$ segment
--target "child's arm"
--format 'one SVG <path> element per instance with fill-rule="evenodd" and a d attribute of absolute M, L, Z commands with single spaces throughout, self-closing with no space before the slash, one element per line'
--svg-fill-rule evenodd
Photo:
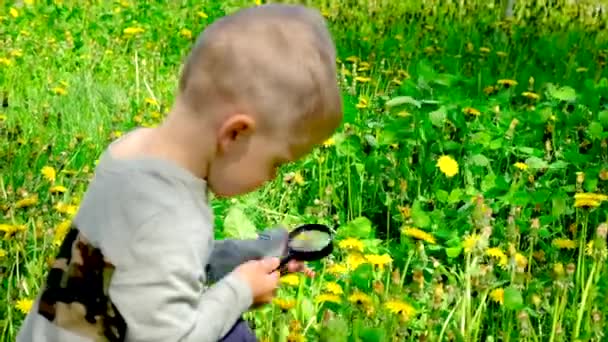
<path fill-rule="evenodd" d="M 288 236 L 288 231 L 282 227 L 278 227 L 262 231 L 257 239 L 250 239 L 242 240 L 234 239 L 216 240 L 206 269 L 208 280 L 214 282 L 220 279 L 230 272 L 239 265 L 247 261 L 266 257 L 275 256 L 279 257 L 285 255 Z"/>
<path fill-rule="evenodd" d="M 209 262 L 210 249 L 213 245 L 213 231 L 211 218 L 196 208 L 185 205 L 176 210 L 160 213 L 143 226 L 138 228 L 129 249 L 123 252 L 129 259 L 124 271 L 117 269 L 110 286 L 110 294 L 128 324 L 127 332 L 129 341 L 163 342 L 168 341 L 197 342 L 215 342 L 221 339 L 237 321 L 253 304 L 253 292 L 246 280 L 234 272 L 229 273 L 206 290 L 202 285 L 205 280 L 204 266 Z"/>

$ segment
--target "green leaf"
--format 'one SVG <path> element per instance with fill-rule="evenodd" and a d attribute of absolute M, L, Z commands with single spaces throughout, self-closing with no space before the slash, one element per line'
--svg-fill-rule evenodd
<path fill-rule="evenodd" d="M 533 156 L 526 159 L 526 164 L 532 169 L 544 169 L 548 167 L 548 163 L 544 160 L 540 158 L 536 157 Z"/>
<path fill-rule="evenodd" d="M 484 167 L 489 165 L 489 159 L 482 154 L 476 154 L 472 156 L 471 157 L 471 163 L 478 166 Z"/>
<path fill-rule="evenodd" d="M 461 200 L 463 195 L 464 195 L 464 191 L 462 189 L 458 188 L 451 190 L 448 201 L 449 201 L 449 204 L 453 204 L 457 203 Z"/>
<path fill-rule="evenodd" d="M 225 235 L 229 238 L 240 239 L 252 239 L 257 238 L 257 230 L 255 226 L 238 205 L 233 205 L 228 211 L 226 216 L 224 220 L 224 231 Z"/>
<path fill-rule="evenodd" d="M 399 96 L 394 98 L 393 98 L 385 103 L 386 107 L 390 108 L 402 105 L 407 104 L 413 105 L 419 108 L 421 107 L 421 103 L 413 98 L 409 96 Z"/>
<path fill-rule="evenodd" d="M 446 191 L 441 189 L 437 189 L 439 190 L 436 190 L 435 195 L 438 201 L 442 202 L 443 203 L 447 202 L 448 200 L 449 193 Z"/>
<path fill-rule="evenodd" d="M 429 226 L 431 223 L 430 217 L 429 216 L 421 207 L 420 201 L 416 200 L 413 205 L 411 215 L 414 225 L 421 228 L 425 228 Z"/>
<path fill-rule="evenodd" d="M 347 223 L 347 224 L 342 231 L 340 235 L 352 237 L 362 239 L 367 239 L 371 237 L 372 229 L 372 223 L 368 218 L 364 217 L 358 217 Z"/>
<path fill-rule="evenodd" d="M 373 327 L 364 327 L 360 329 L 359 337 L 361 341 L 362 342 L 382 342 L 386 340 L 386 334 L 385 330 L 379 328 Z"/>
<path fill-rule="evenodd" d="M 461 253 L 463 248 L 461 247 L 450 247 L 445 249 L 446 250 L 446 254 L 448 257 L 449 258 L 457 258 Z"/>
<path fill-rule="evenodd" d="M 359 265 L 351 274 L 351 279 L 354 285 L 362 291 L 366 291 L 370 290 L 370 282 L 373 278 L 373 268 L 371 264 L 367 263 Z"/>
<path fill-rule="evenodd" d="M 324 342 L 347 342 L 349 334 L 349 328 L 348 324 L 345 319 L 339 316 L 334 316 L 329 319 L 326 325 L 321 327 L 319 333 L 319 341 Z"/>
<path fill-rule="evenodd" d="M 602 124 L 596 121 L 592 121 L 588 127 L 588 130 L 589 134 L 593 139 L 598 140 L 602 139 L 603 128 Z"/>
<path fill-rule="evenodd" d="M 444 123 L 447 117 L 447 113 L 446 108 L 445 106 L 441 106 L 440 108 L 436 110 L 429 113 L 431 123 L 436 126 L 439 127 L 443 126 Z"/>
<path fill-rule="evenodd" d="M 598 118 L 601 123 L 603 126 L 604 127 L 608 127 L 608 110 L 605 110 L 598 113 Z"/>
<path fill-rule="evenodd" d="M 523 308 L 523 298 L 520 292 L 520 291 L 515 288 L 510 286 L 504 289 L 504 306 L 509 309 L 514 310 L 519 310 Z"/>
<path fill-rule="evenodd" d="M 556 100 L 568 102 L 574 102 L 576 99 L 576 92 L 572 87 L 566 86 L 565 86 L 558 88 L 551 84 L 549 84 L 548 87 L 548 92 L 549 96 Z"/>

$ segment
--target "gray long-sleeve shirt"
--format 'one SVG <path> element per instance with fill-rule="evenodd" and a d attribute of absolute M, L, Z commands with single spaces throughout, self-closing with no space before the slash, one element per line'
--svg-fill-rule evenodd
<path fill-rule="evenodd" d="M 102 157 L 76 216 L 37 299 L 20 330 L 17 342 L 157 341 L 212 342 L 222 338 L 252 303 L 252 293 L 247 284 L 231 270 L 246 260 L 272 255 L 282 256 L 288 232 L 281 228 L 268 231 L 264 239 L 213 241 L 213 214 L 209 207 L 205 182 L 168 161 L 148 159 L 128 160 L 113 159 L 107 151 Z"/>

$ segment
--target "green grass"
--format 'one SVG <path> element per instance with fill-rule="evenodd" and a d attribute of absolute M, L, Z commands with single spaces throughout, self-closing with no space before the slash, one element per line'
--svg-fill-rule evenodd
<path fill-rule="evenodd" d="M 281 222 L 291 226 L 311 221 L 339 225 L 336 254 L 314 265 L 319 275 L 314 280 L 286 277 L 276 302 L 249 315 L 260 337 L 274 341 L 367 341 L 605 341 L 608 280 L 606 238 L 606 206 L 604 198 L 596 195 L 587 205 L 574 199 L 576 193 L 606 194 L 608 183 L 608 43 L 607 18 L 587 15 L 585 4 L 578 9 L 561 1 L 517 1 L 513 19 L 503 20 L 500 6 L 490 7 L 487 1 L 472 1 L 460 8 L 455 0 L 431 5 L 416 1 L 313 0 L 305 2 L 326 14 L 339 51 L 338 64 L 345 107 L 345 122 L 333 139 L 302 161 L 285 168 L 278 179 L 257 192 L 232 201 L 214 201 L 219 238 L 250 221 L 261 229 Z M 235 1 L 174 1 L 156 4 L 92 1 L 87 6 L 75 1 L 38 1 L 22 7 L 9 1 L 0 6 L 0 224 L 4 235 L 0 243 L 0 341 L 13 341 L 29 300 L 35 296 L 45 276 L 47 262 L 56 252 L 56 240 L 83 195 L 100 153 L 114 137 L 135 127 L 158 124 L 171 104 L 182 60 L 196 36 L 212 20 L 253 2 Z M 458 163 L 458 172 L 450 178 L 436 166 L 444 154 Z M 57 171 L 54 181 L 44 177 L 45 165 Z M 143 28 L 143 32 L 127 35 L 124 28 Z"/>

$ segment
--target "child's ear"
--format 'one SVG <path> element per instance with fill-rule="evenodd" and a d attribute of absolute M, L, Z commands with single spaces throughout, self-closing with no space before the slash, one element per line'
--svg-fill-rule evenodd
<path fill-rule="evenodd" d="M 224 152 L 228 150 L 240 139 L 252 135 L 256 128 L 255 120 L 251 116 L 242 114 L 235 114 L 224 121 L 218 132 L 218 142 L 220 149 Z"/>

